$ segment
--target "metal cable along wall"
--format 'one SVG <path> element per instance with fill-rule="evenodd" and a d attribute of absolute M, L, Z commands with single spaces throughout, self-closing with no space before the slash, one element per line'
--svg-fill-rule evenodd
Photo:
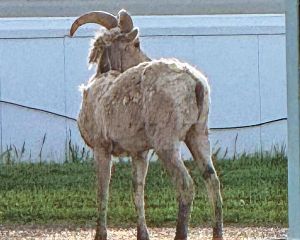
<path fill-rule="evenodd" d="M 76 122 L 77 120 L 75 118 L 65 115 L 42 109 L 37 108 L 28 106 L 21 104 L 8 101 L 0 100 L 0 103 L 3 103 L 19 107 L 32 110 L 41 112 L 64 118 L 70 120 L 74 121 Z M 249 125 L 245 125 L 228 127 L 210 128 L 210 130 L 222 130 L 239 129 L 255 127 L 257 127 L 273 123 L 286 120 L 288 119 L 285 117 L 283 118 L 281 118 L 267 121 L 259 123 Z"/>

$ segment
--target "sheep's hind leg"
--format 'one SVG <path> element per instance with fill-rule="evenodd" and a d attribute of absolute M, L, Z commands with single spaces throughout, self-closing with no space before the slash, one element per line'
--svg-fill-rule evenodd
<path fill-rule="evenodd" d="M 107 223 L 107 208 L 109 193 L 109 184 L 111 176 L 111 155 L 103 148 L 95 148 L 94 151 L 94 155 L 97 174 L 98 182 L 98 213 L 96 233 L 95 240 L 107 240 L 107 231 L 106 227 Z"/>
<path fill-rule="evenodd" d="M 137 213 L 138 220 L 137 227 L 137 240 L 149 240 L 149 236 L 146 224 L 145 216 L 144 203 L 144 191 L 145 181 L 147 173 L 149 163 L 147 159 L 147 154 L 139 154 L 141 155 L 134 156 L 132 159 L 132 179 L 134 191 L 134 202 Z"/>
<path fill-rule="evenodd" d="M 197 163 L 202 173 L 208 193 L 209 198 L 214 211 L 213 220 L 213 240 L 222 240 L 223 230 L 223 224 L 222 203 L 222 199 L 220 191 L 220 183 L 217 175 L 211 158 L 211 154 L 210 145 L 208 137 L 208 130 L 205 126 L 204 130 L 200 125 L 194 125 L 188 133 L 185 141 L 192 154 L 194 159 Z"/>
<path fill-rule="evenodd" d="M 175 240 L 187 240 L 188 229 L 188 225 L 190 217 L 190 214 L 192 203 L 194 196 L 194 190 L 193 181 L 186 168 L 181 158 L 180 153 L 180 144 L 179 142 L 170 149 L 158 150 L 157 153 L 160 159 L 163 163 L 164 167 L 172 178 L 173 183 L 175 184 L 178 196 L 179 208 L 177 223 Z"/>

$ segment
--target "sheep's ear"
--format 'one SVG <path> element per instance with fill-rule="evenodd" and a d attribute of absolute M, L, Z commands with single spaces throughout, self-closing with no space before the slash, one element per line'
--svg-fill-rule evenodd
<path fill-rule="evenodd" d="M 138 28 L 134 28 L 131 32 L 127 33 L 125 36 L 127 40 L 127 41 L 131 42 L 135 40 L 138 36 L 139 31 Z"/>
<path fill-rule="evenodd" d="M 109 54 L 109 49 L 110 51 L 109 47 L 105 47 L 100 60 L 98 68 L 99 68 L 100 72 L 100 73 L 104 73 L 107 72 L 111 70 L 111 66 Z"/>

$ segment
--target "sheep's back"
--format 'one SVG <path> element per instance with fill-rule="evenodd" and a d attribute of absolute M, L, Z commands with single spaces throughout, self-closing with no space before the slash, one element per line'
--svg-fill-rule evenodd
<path fill-rule="evenodd" d="M 141 64 L 126 71 L 117 77 L 112 87 L 104 95 L 95 113 L 101 121 L 99 121 L 99 127 L 101 127 L 105 137 L 119 144 L 128 151 L 141 150 L 154 147 L 157 144 L 164 144 L 168 141 L 171 142 L 175 139 L 184 140 L 186 133 L 190 127 L 198 121 L 199 115 L 199 106 L 197 102 L 196 90 L 196 84 L 201 84 L 203 90 L 209 95 L 209 90 L 206 79 L 202 74 L 190 66 L 175 59 L 163 59 Z"/>
<path fill-rule="evenodd" d="M 83 100 L 81 109 L 78 120 L 80 131 L 87 144 L 93 147 L 96 141 L 106 141 L 111 142 L 116 145 L 119 149 L 131 152 L 136 151 L 136 152 L 163 145 L 170 144 L 175 140 L 184 140 L 186 133 L 190 128 L 194 124 L 199 120 L 199 105 L 197 102 L 196 89 L 196 85 L 200 84 L 203 91 L 209 96 L 209 90 L 206 79 L 196 70 L 188 65 L 172 59 L 167 61 L 166 59 L 144 63 L 129 69 L 121 74 L 112 72 L 92 79 L 89 83 L 83 90 Z M 207 96 L 206 102 L 210 99 Z M 208 112 L 208 102 L 206 107 Z"/>
<path fill-rule="evenodd" d="M 147 132 L 151 137 L 155 143 L 154 144 L 159 146 L 163 144 L 171 144 L 174 139 L 184 140 L 187 132 L 193 124 L 195 124 L 199 119 L 199 103 L 197 102 L 196 89 L 196 85 L 200 84 L 202 91 L 206 92 L 205 96 L 209 96 L 209 90 L 206 78 L 198 71 L 186 63 L 182 63 L 175 59 L 163 59 L 154 61 L 146 67 L 142 75 L 143 77 L 143 93 L 144 101 L 143 116 L 147 121 L 146 128 L 148 129 Z M 200 103 L 202 110 L 202 103 Z"/>
<path fill-rule="evenodd" d="M 127 151 L 141 151 L 150 147 L 146 137 L 144 125 L 145 125 L 144 119 L 142 115 L 143 103 L 143 94 L 141 84 L 142 78 L 141 74 L 144 68 L 149 63 L 144 63 L 129 69 L 117 77 L 110 89 L 103 96 L 99 105 L 96 110 L 95 113 L 97 119 L 101 119 L 98 123 L 98 127 L 102 129 L 104 137 L 114 142 Z"/>

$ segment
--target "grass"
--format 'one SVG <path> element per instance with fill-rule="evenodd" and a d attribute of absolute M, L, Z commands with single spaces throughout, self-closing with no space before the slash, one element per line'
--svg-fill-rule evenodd
<path fill-rule="evenodd" d="M 91 161 L 74 161 L 61 164 L 49 163 L 8 163 L 0 165 L 0 223 L 5 224 L 39 224 L 53 225 L 60 224 L 81 226 L 95 224 L 97 211 L 96 196 L 96 178 Z M 225 225 L 234 224 L 242 225 L 267 226 L 272 225 L 287 226 L 287 158 L 281 153 L 274 154 L 258 154 L 250 156 L 244 155 L 235 160 L 218 161 L 216 167 L 221 180 L 224 205 L 224 219 Z M 146 215 L 149 226 L 174 226 L 176 221 L 177 207 L 175 192 L 166 173 L 157 161 L 150 164 L 147 180 L 145 200 L 146 204 Z M 108 218 L 108 222 L 110 226 L 124 227 L 136 225 L 136 217 L 132 197 L 131 174 L 131 167 L 129 163 L 115 163 L 111 185 Z M 194 162 L 190 161 L 186 163 L 195 181 L 197 191 L 192 214 L 191 226 L 209 225 L 211 212 L 207 197 L 206 190 L 199 172 Z"/>

